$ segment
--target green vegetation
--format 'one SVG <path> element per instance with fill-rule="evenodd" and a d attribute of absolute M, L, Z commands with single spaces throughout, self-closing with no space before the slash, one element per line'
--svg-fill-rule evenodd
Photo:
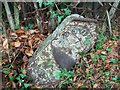
<path fill-rule="evenodd" d="M 120 89 L 120 61 L 116 53 L 118 53 L 118 40 L 120 40 L 120 36 L 115 33 L 119 33 L 119 22 L 112 22 L 115 20 L 110 20 L 113 24 L 111 28 L 112 28 L 113 33 L 110 37 L 108 34 L 107 27 L 106 25 L 107 29 L 103 30 L 99 27 L 99 29 L 95 31 L 98 33 L 96 42 L 93 48 L 89 52 L 85 53 L 79 52 L 80 56 L 79 64 L 76 64 L 76 65 L 73 69 L 68 71 L 67 69 L 59 70 L 52 73 L 55 78 L 60 80 L 59 84 L 55 87 L 59 88 L 63 87 L 72 88 L 105 88 L 109 90 L 111 89 L 111 87 Z M 24 90 L 24 88 L 28 89 L 33 88 L 40 88 L 41 90 L 45 86 L 32 84 L 32 77 L 31 77 L 27 74 L 26 67 L 29 61 L 28 59 L 32 56 L 30 52 L 33 52 L 37 47 L 49 34 L 45 35 L 41 34 L 41 32 L 33 34 L 33 32 L 28 36 L 24 33 L 37 27 L 36 23 L 32 23 L 32 21 L 36 21 L 34 20 L 28 21 L 26 20 L 27 25 L 22 24 L 14 26 L 15 32 L 11 34 L 14 36 L 12 37 L 8 36 L 10 35 L 9 30 L 1 30 L 0 31 L 0 35 L 2 32 L 3 36 L 3 39 L 1 35 L 1 40 L 2 40 L 0 44 L 3 48 L 2 50 L 0 47 L 1 51 L 0 56 L 2 56 L 3 61 L 0 64 L 3 68 L 1 71 L 3 75 L 3 83 L 6 85 L 2 87 L 5 88 L 22 88 L 19 90 Z M 76 13 L 77 13 L 84 16 L 85 17 L 92 17 L 89 15 L 93 15 L 93 11 L 98 16 L 100 20 L 104 20 L 103 16 L 105 16 L 100 12 L 98 13 L 90 8 L 89 7 L 87 3 L 85 3 L 81 8 L 78 2 L 78 5 L 74 7 L 72 2 L 62 2 L 58 3 L 52 2 L 43 2 L 43 0 L 38 0 L 39 8 L 40 15 L 38 16 L 36 15 L 37 11 L 34 12 L 35 16 L 31 15 L 31 18 L 35 17 L 35 19 L 40 16 L 40 22 L 42 22 L 41 26 L 43 27 L 43 31 L 49 30 L 47 31 L 48 33 L 52 26 L 53 29 L 52 32 L 56 26 L 60 24 L 65 17 L 71 14 Z M 4 26 L 6 26 L 6 29 L 9 29 L 10 25 L 9 24 L 9 18 L 7 18 L 7 10 L 6 12 L 4 7 L 1 16 L 3 16 L 3 20 L 0 17 L 0 21 L 4 21 Z M 30 4 L 24 3 L 24 8 L 18 3 L 16 7 L 20 9 L 18 10 L 21 12 L 28 9 L 29 8 L 25 8 L 26 6 L 30 6 L 31 13 L 33 13 L 32 9 L 36 10 L 36 8 L 32 5 L 33 3 Z M 10 2 L 9 5 L 13 16 L 14 16 L 13 3 Z M 87 37 L 84 43 L 88 45 L 91 44 L 91 43 Z M 20 31 L 16 33 L 17 30 L 21 28 L 21 26 L 22 26 L 25 32 Z M 100 11 L 103 11 L 103 9 L 108 10 L 106 9 L 107 4 L 105 4 L 102 8 Z M 20 19 L 27 18 L 29 15 L 26 18 L 22 13 Z M 52 66 L 52 61 L 51 63 L 50 61 L 48 66 Z M 15 41 L 15 45 L 14 43 L 12 47 L 11 41 L 12 42 Z M 116 15 L 118 20 L 119 16 L 120 15 Z M 24 14 L 27 15 L 27 10 Z M 28 53 L 26 49 L 26 47 L 28 49 Z M 27 55 L 31 55 L 31 56 L 27 56 Z M 37 32 L 36 29 L 35 32 Z M 29 46 L 30 50 L 28 48 Z M 34 41 L 37 40 L 39 41 Z M 7 46 L 8 43 L 8 48 Z M 28 45 L 31 44 L 30 46 Z M 16 46 L 18 45 L 19 47 Z M 11 61 L 8 60 L 10 59 Z"/>

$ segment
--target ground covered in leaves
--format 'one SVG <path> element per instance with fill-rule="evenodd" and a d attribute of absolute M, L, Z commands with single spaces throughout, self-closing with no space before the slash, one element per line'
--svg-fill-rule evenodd
<path fill-rule="evenodd" d="M 80 63 L 76 64 L 76 65 L 73 70 L 69 71 L 63 70 L 63 71 L 59 73 L 61 80 L 57 86 L 57 87 L 72 88 L 116 88 L 120 89 L 120 55 L 119 57 L 120 51 L 119 53 L 120 49 L 119 43 L 120 39 L 119 30 L 120 23 L 119 21 L 120 17 L 118 17 L 113 19 L 114 23 L 112 23 L 113 35 L 109 37 L 109 30 L 105 30 L 105 31 L 99 28 L 98 30 L 97 30 L 99 34 L 97 38 L 98 38 L 94 47 L 90 52 L 86 53 L 80 53 L 81 57 L 80 58 Z M 31 88 L 33 87 L 38 88 L 42 87 L 42 83 L 41 85 L 36 85 L 32 84 L 32 78 L 28 75 L 27 74 L 26 68 L 28 63 L 29 63 L 29 59 L 33 54 L 36 49 L 41 43 L 49 34 L 44 35 L 37 29 L 36 29 L 34 25 L 33 28 L 28 30 L 25 30 L 25 28 L 21 26 L 20 29 L 13 31 L 11 29 L 8 35 L 2 34 L 0 34 L 1 43 L 0 46 L 2 47 L 0 51 L 1 51 L 2 61 L 0 64 L 3 68 L 2 73 L 2 87 L 5 88 Z"/>

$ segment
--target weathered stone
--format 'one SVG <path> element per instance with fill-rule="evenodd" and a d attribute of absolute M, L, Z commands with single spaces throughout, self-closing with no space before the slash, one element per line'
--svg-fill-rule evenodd
<path fill-rule="evenodd" d="M 72 65 L 73 67 L 75 63 L 73 62 L 77 62 L 79 60 L 80 56 L 79 57 L 79 52 L 86 52 L 90 50 L 94 44 L 95 43 L 96 35 L 96 26 L 95 22 L 97 22 L 96 20 L 85 18 L 77 14 L 72 14 L 64 19 L 63 21 L 49 37 L 44 41 L 43 42 L 38 48 L 31 59 L 29 61 L 28 70 L 31 74 L 33 78 L 34 83 L 39 84 L 46 84 L 45 87 L 49 87 L 48 83 L 54 82 L 58 80 L 53 74 L 55 71 L 60 70 L 60 65 L 63 69 L 64 67 L 68 69 L 72 68 Z M 71 65 L 70 66 L 66 66 L 64 63 L 67 63 Z M 68 60 L 65 62 L 64 61 L 64 60 Z M 70 60 L 72 61 L 69 62 L 69 59 Z M 59 49 L 59 53 L 58 51 Z M 59 60 L 60 58 L 60 62 Z M 62 63 L 63 62 L 63 65 Z M 74 64 L 71 64 L 72 63 Z"/>

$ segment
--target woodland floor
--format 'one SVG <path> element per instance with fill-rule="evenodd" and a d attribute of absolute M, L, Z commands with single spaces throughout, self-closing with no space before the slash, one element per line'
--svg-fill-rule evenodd
<path fill-rule="evenodd" d="M 67 76 L 63 75 L 62 80 L 64 77 L 64 80 L 60 82 L 58 86 L 56 87 L 76 88 L 116 88 L 120 89 L 120 55 L 119 57 L 120 51 L 120 42 L 119 44 L 120 38 L 119 32 L 120 26 L 120 17 L 116 16 L 112 19 L 112 23 L 113 35 L 111 38 L 109 35 L 109 30 L 104 31 L 100 30 L 99 29 L 100 36 L 98 36 L 98 39 L 94 47 L 91 51 L 86 54 L 81 54 L 81 58 L 80 60 L 81 64 L 77 64 L 71 72 L 75 73 L 63 72 L 67 74 Z M 43 86 L 41 85 L 36 85 L 32 84 L 32 82 L 31 78 L 27 73 L 26 67 L 29 62 L 29 59 L 33 54 L 36 49 L 41 43 L 44 39 L 45 40 L 50 33 L 46 35 L 41 34 L 41 33 L 35 26 L 30 30 L 25 31 L 23 26 L 19 29 L 14 31 L 10 30 L 9 35 L 1 34 L 0 35 L 0 39 L 2 40 L 2 44 L 0 46 L 2 46 L 1 50 L 2 54 L 2 61 L 0 64 L 3 68 L 2 75 L 2 87 L 5 88 L 29 88 L 33 87 L 38 88 Z M 71 77 L 66 77 L 69 76 Z"/>

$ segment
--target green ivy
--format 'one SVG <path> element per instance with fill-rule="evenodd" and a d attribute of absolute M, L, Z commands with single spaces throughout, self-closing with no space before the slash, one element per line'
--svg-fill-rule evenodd
<path fill-rule="evenodd" d="M 59 16 L 57 18 L 59 24 L 62 20 L 63 16 Z"/>
<path fill-rule="evenodd" d="M 113 59 L 110 61 L 114 64 L 118 63 L 118 60 L 117 59 Z"/>
<path fill-rule="evenodd" d="M 31 85 L 30 84 L 24 83 L 24 87 L 27 88 Z"/>
<path fill-rule="evenodd" d="M 106 50 L 107 52 L 111 52 L 112 49 L 107 47 Z"/>
<path fill-rule="evenodd" d="M 28 25 L 29 29 L 32 29 L 34 26 L 34 24 L 29 23 Z"/>
<path fill-rule="evenodd" d="M 70 15 L 71 11 L 67 8 L 65 9 L 64 10 L 64 11 L 66 15 Z"/>
<path fill-rule="evenodd" d="M 3 73 L 7 75 L 9 74 L 9 70 L 3 70 Z"/>

